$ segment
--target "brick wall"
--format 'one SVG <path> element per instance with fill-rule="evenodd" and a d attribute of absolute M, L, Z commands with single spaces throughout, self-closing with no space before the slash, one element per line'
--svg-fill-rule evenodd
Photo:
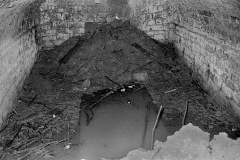
<path fill-rule="evenodd" d="M 168 32 L 172 25 L 172 21 L 177 18 L 177 14 L 172 10 L 172 6 L 169 1 L 163 0 L 150 0 L 146 1 L 142 0 L 129 0 L 129 5 L 132 10 L 131 17 L 132 21 L 134 21 L 139 28 L 145 32 L 151 37 L 161 42 L 165 42 L 168 41 Z"/>
<path fill-rule="evenodd" d="M 73 36 L 78 36 L 84 34 L 84 26 L 86 22 L 95 22 L 102 23 L 112 18 L 117 14 L 121 18 L 126 20 L 129 15 L 129 9 L 127 4 L 127 0 L 78 0 L 65 1 L 55 0 L 47 0 L 40 6 L 41 14 L 41 21 L 39 31 L 40 35 L 39 36 L 41 40 L 41 46 L 45 49 L 52 49 L 55 45 L 59 45 L 66 40 Z"/>
<path fill-rule="evenodd" d="M 240 26 L 239 10 L 236 4 L 232 1 L 218 2 L 220 1 L 178 0 L 172 0 L 168 1 L 164 0 L 149 0 L 146 2 L 139 3 L 140 5 L 134 7 L 141 10 L 139 17 L 143 17 L 141 20 L 140 28 L 150 35 L 152 37 L 163 42 L 173 42 L 182 58 L 189 67 L 195 72 L 197 77 L 200 81 L 204 88 L 210 92 L 215 100 L 221 105 L 227 107 L 232 106 L 240 116 L 240 34 L 239 30 Z"/>
<path fill-rule="evenodd" d="M 32 67 L 36 57 L 37 49 L 38 49 L 35 42 L 35 32 L 32 28 L 34 25 L 32 17 L 27 16 L 26 13 L 31 8 L 30 1 L 24 0 L 20 1 L 16 1 L 12 2 L 0 3 L 0 127 L 5 116 L 11 110 L 14 105 L 14 103 L 17 99 L 17 92 L 21 87 L 23 83 L 25 78 L 29 73 Z"/>

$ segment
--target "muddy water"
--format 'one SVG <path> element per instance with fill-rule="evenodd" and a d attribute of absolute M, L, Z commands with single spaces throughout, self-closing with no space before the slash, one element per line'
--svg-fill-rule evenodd
<path fill-rule="evenodd" d="M 71 148 L 67 150 L 63 150 L 64 146 L 57 146 L 54 150 L 55 157 L 48 159 L 57 160 L 97 160 L 100 158 L 109 158 L 113 159 L 120 158 L 126 156 L 128 152 L 134 149 L 140 148 L 149 149 L 151 148 L 150 141 L 151 143 L 151 134 L 156 118 L 156 111 L 153 105 L 149 105 L 150 109 L 146 108 L 147 104 L 151 99 L 146 90 L 141 90 L 135 93 L 121 94 L 117 94 L 114 96 L 110 97 L 103 101 L 97 106 L 94 109 L 94 115 L 93 119 L 87 127 L 86 122 L 86 118 L 83 112 L 81 114 L 81 121 L 80 126 L 77 133 L 70 142 L 73 144 L 80 144 L 71 146 Z M 166 128 L 162 121 L 159 121 L 158 126 L 156 130 L 155 136 L 155 140 L 165 141 L 168 135 L 172 134 L 179 128 L 171 129 Z"/>

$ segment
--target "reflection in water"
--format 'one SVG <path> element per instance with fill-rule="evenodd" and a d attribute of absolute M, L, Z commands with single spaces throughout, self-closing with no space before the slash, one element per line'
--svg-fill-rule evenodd
<path fill-rule="evenodd" d="M 147 90 L 141 90 L 134 93 L 129 93 L 125 96 L 115 95 L 105 100 L 98 105 L 94 109 L 94 115 L 93 119 L 87 127 L 86 122 L 86 116 L 82 111 L 81 116 L 81 123 L 78 132 L 72 140 L 72 143 L 79 143 L 79 146 L 74 146 L 70 149 L 66 151 L 62 151 L 61 148 L 55 149 L 56 156 L 50 159 L 63 160 L 78 160 L 82 159 L 89 160 L 97 160 L 100 158 L 109 158 L 113 159 L 120 158 L 126 156 L 129 151 L 139 148 L 150 149 L 151 138 L 151 134 L 154 123 L 156 119 L 156 110 L 153 109 L 153 107 L 148 110 L 147 106 L 147 102 L 151 101 L 151 97 L 147 94 L 146 95 Z M 169 132 L 161 121 L 160 121 L 156 130 L 155 135 L 155 139 L 162 141 L 166 141 L 166 137 L 170 134 L 174 134 Z"/>

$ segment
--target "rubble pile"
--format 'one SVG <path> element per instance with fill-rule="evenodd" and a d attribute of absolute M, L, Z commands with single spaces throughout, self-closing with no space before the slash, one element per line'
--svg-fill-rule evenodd
<path fill-rule="evenodd" d="M 72 80 L 75 81 L 88 82 L 88 85 L 84 85 L 83 89 L 84 88 L 92 87 L 97 90 L 105 88 L 114 88 L 114 86 L 120 85 L 130 81 L 137 77 L 137 73 L 142 72 L 143 67 L 157 61 L 163 59 L 165 53 L 158 43 L 149 37 L 137 28 L 132 26 L 128 26 L 125 21 L 125 23 L 121 23 L 117 26 L 107 24 L 97 27 L 91 27 L 96 30 L 87 33 L 92 33 L 87 36 L 80 38 L 72 49 L 65 55 L 62 58 L 59 62 L 61 66 L 61 73 L 68 77 L 72 77 Z M 157 68 L 152 67 L 152 70 L 157 69 Z M 141 80 L 141 78 L 137 80 Z"/>

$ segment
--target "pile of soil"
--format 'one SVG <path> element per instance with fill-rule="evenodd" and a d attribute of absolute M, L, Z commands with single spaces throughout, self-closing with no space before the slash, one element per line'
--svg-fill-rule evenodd
<path fill-rule="evenodd" d="M 87 37 L 83 37 L 79 39 L 72 49 L 65 55 L 60 59 L 61 71 L 62 74 L 68 77 L 72 77 L 73 80 L 77 82 L 82 82 L 87 80 L 91 82 L 91 86 L 96 88 L 97 90 L 107 88 L 113 88 L 116 84 L 120 84 L 120 85 L 132 80 L 132 74 L 137 71 L 141 69 L 144 65 L 151 63 L 157 59 L 162 59 L 164 55 L 163 48 L 160 47 L 158 43 L 149 37 L 141 31 L 135 27 L 122 24 L 122 25 L 114 27 L 110 25 L 103 25 L 96 29 L 95 32 Z"/>

